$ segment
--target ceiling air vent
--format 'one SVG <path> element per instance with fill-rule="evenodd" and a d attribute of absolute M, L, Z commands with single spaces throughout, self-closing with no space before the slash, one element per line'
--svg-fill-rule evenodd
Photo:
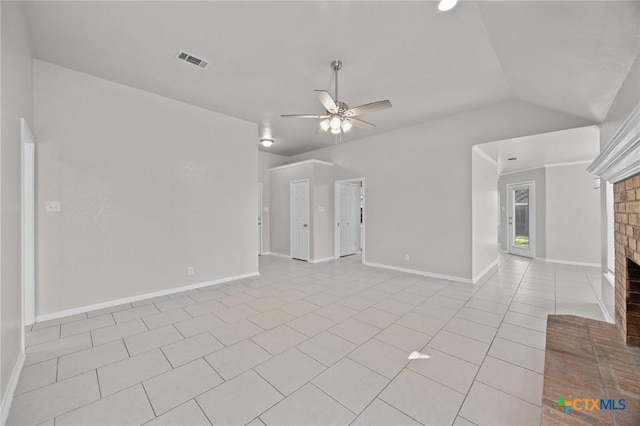
<path fill-rule="evenodd" d="M 208 67 L 209 63 L 209 62 L 202 59 L 196 57 L 188 53 L 183 51 L 179 51 L 177 55 L 177 59 L 190 63 L 202 69 L 206 69 Z"/>

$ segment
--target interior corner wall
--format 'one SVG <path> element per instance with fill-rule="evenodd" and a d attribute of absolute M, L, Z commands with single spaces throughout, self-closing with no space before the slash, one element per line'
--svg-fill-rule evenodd
<path fill-rule="evenodd" d="M 600 145 L 601 151 L 610 143 L 615 133 L 632 111 L 640 102 L 640 55 L 638 55 L 630 71 L 618 92 L 609 110 L 605 119 L 600 127 Z M 600 229 L 601 239 L 600 244 L 602 248 L 601 253 L 601 263 L 603 271 L 601 283 L 602 285 L 602 300 L 611 318 L 615 318 L 615 289 L 613 284 L 605 276 L 607 261 L 607 241 L 606 204 L 605 191 L 601 191 Z M 605 187 L 604 183 L 601 187 Z"/>
<path fill-rule="evenodd" d="M 328 165 L 315 163 L 313 166 L 314 170 L 313 185 L 311 188 L 313 201 L 312 207 L 313 221 L 313 232 L 314 236 L 313 243 L 314 261 L 325 260 L 333 257 L 334 241 L 333 223 L 334 209 L 334 198 L 333 167 Z"/>
<path fill-rule="evenodd" d="M 474 279 L 481 278 L 480 274 L 495 263 L 498 258 L 498 225 L 499 217 L 498 208 L 499 199 L 498 190 L 498 177 L 497 164 L 491 161 L 476 151 L 480 148 L 473 148 L 472 153 L 472 272 Z"/>
<path fill-rule="evenodd" d="M 535 208 L 536 228 L 535 255 L 538 258 L 546 258 L 546 238 L 547 234 L 546 229 L 546 169 L 542 166 L 541 168 L 500 176 L 499 181 L 500 205 L 500 214 L 499 237 L 501 250 L 508 251 L 508 211 L 509 207 L 507 189 L 507 185 L 516 183 L 532 181 L 535 182 Z"/>
<path fill-rule="evenodd" d="M 262 249 L 263 253 L 267 253 L 271 251 L 270 246 L 270 225 L 271 219 L 270 196 L 270 168 L 279 166 L 288 162 L 288 158 L 280 155 L 259 151 L 258 154 L 258 183 L 261 183 L 263 187 L 263 198 L 262 227 L 263 236 Z"/>
<path fill-rule="evenodd" d="M 291 256 L 290 241 L 291 236 L 290 213 L 291 204 L 290 199 L 290 185 L 291 181 L 309 179 L 310 206 L 313 206 L 313 179 L 314 169 L 311 163 L 299 165 L 270 171 L 270 180 L 271 232 L 270 252 L 274 254 L 287 256 Z M 309 255 L 310 259 L 314 259 L 314 233 L 310 232 L 309 239 L 310 252 Z M 310 209 L 309 216 L 310 221 L 309 228 L 314 229 L 314 218 L 313 211 Z"/>
<path fill-rule="evenodd" d="M 35 134 L 38 145 L 36 222 L 37 262 L 36 315 L 40 316 L 152 293 L 258 272 L 256 212 L 258 171 L 257 125 L 41 61 L 34 61 Z M 61 201 L 62 212 L 45 213 L 45 201 Z M 188 276 L 187 267 L 195 267 L 195 274 Z"/>
<path fill-rule="evenodd" d="M 336 145 L 328 139 L 329 147 L 291 157 L 292 162 L 315 158 L 334 163 L 334 180 L 366 177 L 366 223 L 365 250 L 367 262 L 394 268 L 404 268 L 427 274 L 437 274 L 468 281 L 472 278 L 471 246 L 472 242 L 471 173 L 471 145 L 589 125 L 588 121 L 519 101 L 505 101 L 490 106 Z M 405 254 L 409 255 L 409 261 L 405 261 Z"/>
<path fill-rule="evenodd" d="M 0 398 L 4 398 L 11 375 L 22 351 L 21 332 L 22 312 L 21 289 L 21 246 L 21 139 L 20 120 L 23 116 L 31 126 L 33 122 L 33 67 L 30 38 L 21 2 L 4 2 L 0 5 L 1 51 L 1 114 L 0 177 L 0 233 L 1 237 L 0 290 Z"/>
<path fill-rule="evenodd" d="M 574 262 L 600 265 L 600 190 L 594 189 L 593 176 L 585 170 L 587 164 L 546 168 L 546 257 L 549 261 Z"/>

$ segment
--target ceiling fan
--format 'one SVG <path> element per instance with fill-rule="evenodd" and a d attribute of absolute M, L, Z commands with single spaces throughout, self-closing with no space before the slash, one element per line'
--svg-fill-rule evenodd
<path fill-rule="evenodd" d="M 338 95 L 338 72 L 343 65 L 341 60 L 335 60 L 331 62 L 331 67 L 335 74 L 335 98 L 332 98 L 328 91 L 322 90 L 315 90 L 316 96 L 326 110 L 325 114 L 303 114 L 281 115 L 284 118 L 304 118 L 321 119 L 319 130 L 328 131 L 337 135 L 341 133 L 347 132 L 354 126 L 362 128 L 375 128 L 373 124 L 354 117 L 392 107 L 390 100 L 384 100 L 361 105 L 350 109 L 347 104 L 339 100 Z"/>

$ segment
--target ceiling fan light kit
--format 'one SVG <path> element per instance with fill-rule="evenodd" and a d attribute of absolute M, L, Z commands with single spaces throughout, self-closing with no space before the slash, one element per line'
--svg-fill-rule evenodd
<path fill-rule="evenodd" d="M 452 9 L 457 5 L 458 1 L 459 0 L 439 0 L 437 4 L 437 7 L 439 11 L 444 12 L 448 11 Z"/>
<path fill-rule="evenodd" d="M 282 115 L 283 118 L 310 118 L 323 120 L 319 124 L 322 131 L 331 133 L 336 135 L 348 132 L 354 126 L 367 129 L 375 128 L 375 125 L 354 117 L 388 108 L 392 106 L 389 100 L 384 100 L 358 106 L 350 109 L 347 104 L 339 100 L 338 95 L 338 71 L 342 68 L 343 64 L 341 60 L 335 60 L 331 62 L 331 68 L 334 72 L 335 78 L 335 87 L 334 98 L 326 90 L 316 90 L 315 92 L 318 99 L 325 108 L 325 114 L 304 114 Z"/>

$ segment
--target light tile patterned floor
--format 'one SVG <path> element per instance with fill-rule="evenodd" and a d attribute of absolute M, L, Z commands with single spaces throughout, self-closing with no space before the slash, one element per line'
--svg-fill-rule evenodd
<path fill-rule="evenodd" d="M 592 287 L 599 285 L 599 272 L 593 268 L 550 264 L 501 254 L 499 270 L 483 285 L 471 285 L 363 266 L 358 255 L 331 262 L 313 264 L 271 256 L 260 257 L 261 276 L 34 325 L 27 333 L 28 354 L 9 417 L 9 425 L 57 425 L 217 425 L 434 424 L 502 424 L 535 425 L 539 423 L 547 314 L 569 313 L 603 320 Z M 418 350 L 432 358 L 408 361 L 407 355 Z"/>

